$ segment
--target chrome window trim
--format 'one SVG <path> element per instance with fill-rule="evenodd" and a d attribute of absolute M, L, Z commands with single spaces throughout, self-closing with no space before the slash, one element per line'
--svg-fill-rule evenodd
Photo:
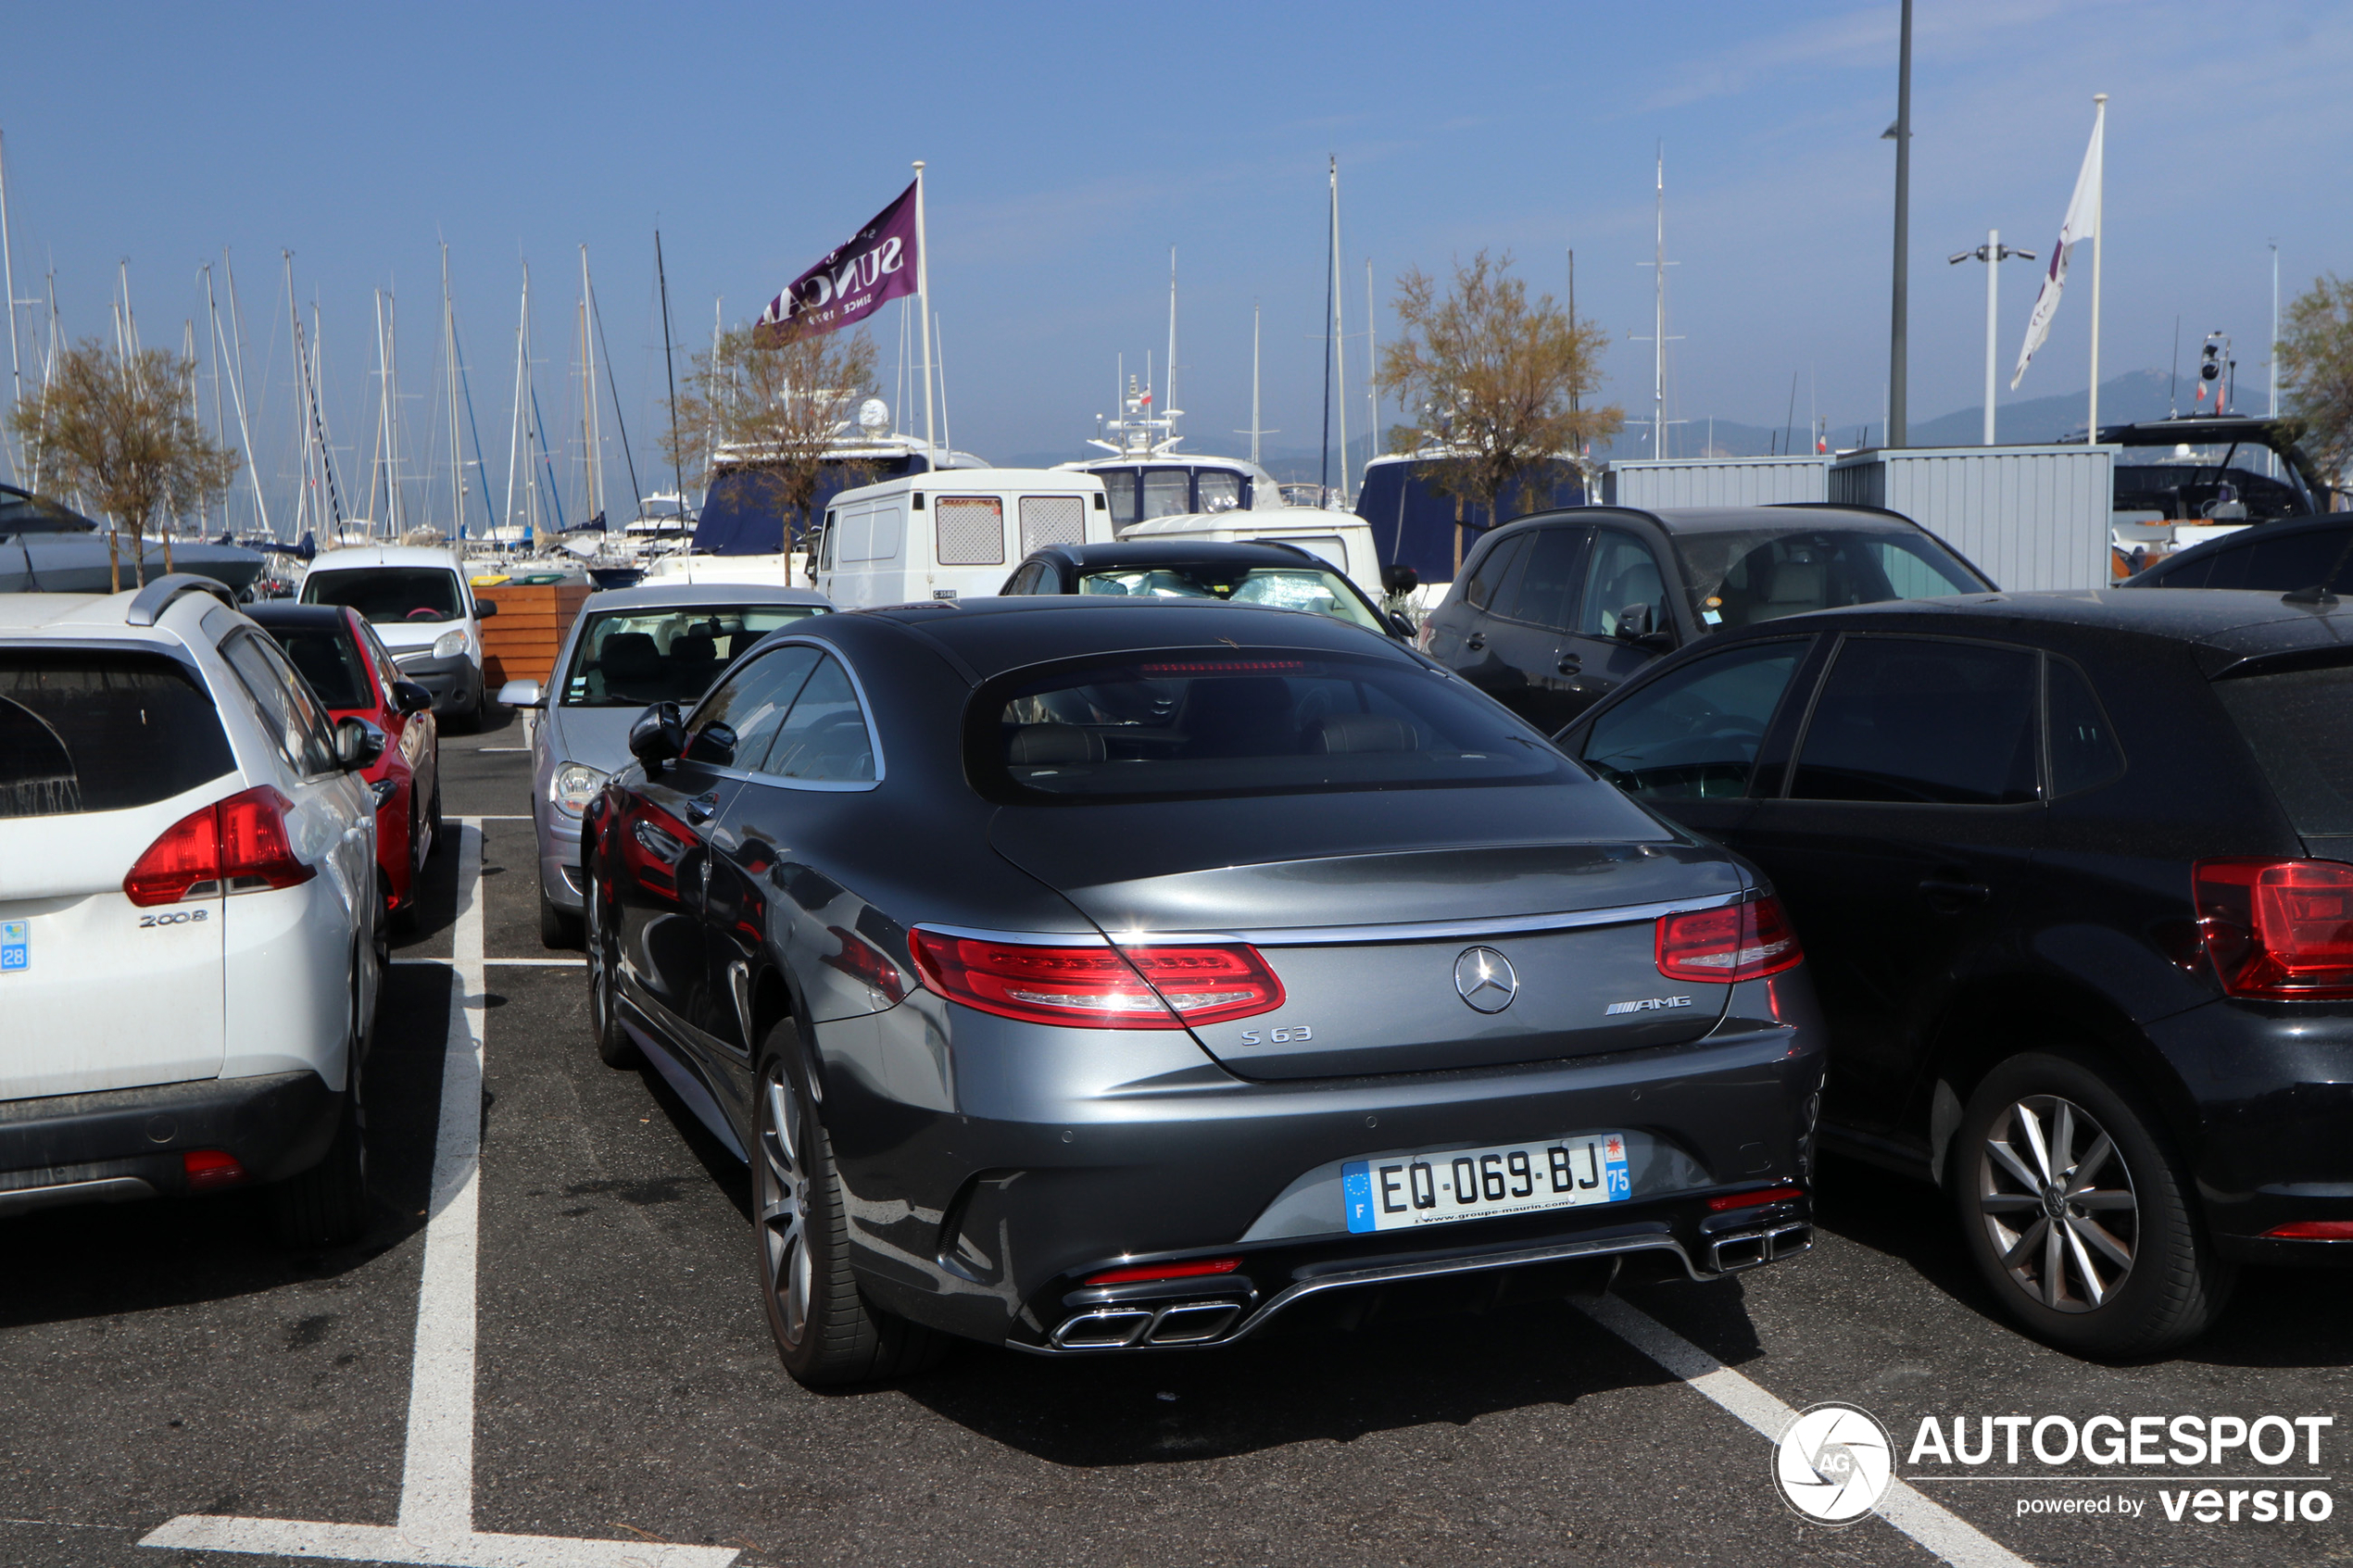
<path fill-rule="evenodd" d="M 757 660 L 769 658 L 784 647 L 795 646 L 812 646 L 823 657 L 833 657 L 848 674 L 856 697 L 875 763 L 875 777 L 869 781 L 822 781 L 801 780 L 752 770 L 730 767 L 714 770 L 722 776 L 754 782 L 770 786 L 817 793 L 862 793 L 878 788 L 887 776 L 885 752 L 874 716 L 874 705 L 855 667 L 834 642 L 809 636 L 769 634 L 755 654 L 746 656 L 728 673 L 729 680 L 736 677 L 737 670 L 748 672 Z M 716 687 L 702 700 L 706 701 L 720 688 Z"/>
<path fill-rule="evenodd" d="M 1171 931 L 1119 934 L 1117 946 L 1142 946 L 1221 941 L 1243 942 L 1260 947 L 1382 945 L 1515 935 L 1529 935 L 1643 922 L 1673 915 L 1736 905 L 1755 897 L 1754 888 L 1734 892 L 1594 909 L 1456 921 L 1363 925 Z M 1065 934 L 1020 933 L 953 926 L 923 922 L 920 929 L 963 938 L 1024 946 L 1111 946 L 1115 938 L 1096 932 Z"/>

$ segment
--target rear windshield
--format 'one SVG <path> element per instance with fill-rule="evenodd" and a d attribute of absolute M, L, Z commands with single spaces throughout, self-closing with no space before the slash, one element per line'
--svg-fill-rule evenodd
<path fill-rule="evenodd" d="M 1895 529 L 1807 529 L 1686 533 L 1673 536 L 1701 621 L 1711 627 L 1736 628 L 1784 616 L 1830 608 L 1909 598 L 1929 598 L 1990 591 L 1993 587 L 1926 533 Z"/>
<path fill-rule="evenodd" d="M 769 633 L 821 610 L 814 605 L 699 606 L 610 611 L 590 617 L 574 647 L 559 698 L 561 707 L 641 707 L 666 700 L 691 706 L 712 685 L 720 674 Z"/>
<path fill-rule="evenodd" d="M 209 696 L 182 665 L 165 657 L 125 650 L 0 647 L 0 819 L 132 809 L 167 799 L 233 770 L 233 756 Z"/>
<path fill-rule="evenodd" d="M 313 571 L 305 581 L 300 602 L 352 607 L 372 624 L 439 622 L 462 618 L 463 601 L 456 572 L 442 568 L 383 568 Z"/>
<path fill-rule="evenodd" d="M 1584 776 L 1546 741 L 1481 696 L 1419 667 L 1374 658 L 1221 648 L 1212 651 L 1185 650 L 1094 660 L 1022 684 L 984 687 L 974 710 L 967 752 L 985 791 L 1018 797 L 1128 799 L 1565 782 Z"/>
<path fill-rule="evenodd" d="M 359 651 L 341 627 L 296 627 L 272 625 L 263 628 L 283 648 L 325 706 L 332 709 L 371 708 L 373 699 L 360 664 Z"/>
<path fill-rule="evenodd" d="M 2222 681 L 2215 688 L 2298 834 L 2309 836 L 2353 834 L 2353 668 L 2338 667 Z"/>
<path fill-rule="evenodd" d="M 1077 589 L 1082 595 L 1187 599 L 1207 599 L 1315 612 L 1376 631 L 1386 630 L 1356 594 L 1332 571 L 1313 566 L 1250 567 L 1209 563 L 1107 569 L 1081 573 Z"/>

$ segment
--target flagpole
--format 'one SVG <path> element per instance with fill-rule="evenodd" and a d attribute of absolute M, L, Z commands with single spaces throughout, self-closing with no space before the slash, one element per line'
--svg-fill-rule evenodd
<path fill-rule="evenodd" d="M 916 179 L 915 233 L 917 251 L 917 293 L 923 349 L 923 366 L 925 406 L 925 437 L 934 466 L 937 466 L 933 428 L 933 363 L 927 282 L 928 249 L 925 225 L 924 176 L 925 160 L 913 160 Z"/>
<path fill-rule="evenodd" d="M 2090 336 L 2090 384 L 2086 443 L 2098 442 L 2099 359 L 2101 286 L 2101 257 L 2104 250 L 2105 109 L 2108 94 L 2099 94 L 2093 98 L 2095 105 L 2095 138 L 2100 148 L 2095 176 L 2094 220 L 2092 240 L 2094 244 Z"/>

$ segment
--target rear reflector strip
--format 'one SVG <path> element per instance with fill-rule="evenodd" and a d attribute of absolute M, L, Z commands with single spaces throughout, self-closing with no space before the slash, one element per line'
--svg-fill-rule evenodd
<path fill-rule="evenodd" d="M 2353 1240 L 2353 1220 L 2319 1220 L 2289 1223 L 2274 1227 L 2264 1234 L 2267 1238 L 2308 1240 Z"/>
<path fill-rule="evenodd" d="M 1784 1183 L 1769 1187 L 1717 1196 L 1706 1199 L 1709 1210 L 1720 1212 L 1796 1199 L 1804 1197 L 1803 1189 L 1793 1183 Z"/>
<path fill-rule="evenodd" d="M 185 1151 L 182 1156 L 183 1170 L 190 1190 L 203 1191 L 235 1184 L 244 1180 L 245 1173 L 240 1162 L 227 1152 L 216 1149 L 199 1149 Z"/>
<path fill-rule="evenodd" d="M 1220 1275 L 1234 1273 L 1241 1261 L 1238 1257 L 1157 1264 L 1136 1265 L 1110 1270 L 1087 1276 L 1082 1283 L 1090 1286 Z"/>

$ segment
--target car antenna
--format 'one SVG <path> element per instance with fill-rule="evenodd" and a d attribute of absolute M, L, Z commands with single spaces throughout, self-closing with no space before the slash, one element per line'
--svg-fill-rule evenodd
<path fill-rule="evenodd" d="M 2347 530 L 2345 541 L 2327 573 L 2317 583 L 2290 591 L 2281 596 L 2284 604 L 2322 611 L 2334 608 L 2339 600 L 2330 588 L 2346 567 L 2349 556 L 2353 556 L 2353 530 Z"/>

